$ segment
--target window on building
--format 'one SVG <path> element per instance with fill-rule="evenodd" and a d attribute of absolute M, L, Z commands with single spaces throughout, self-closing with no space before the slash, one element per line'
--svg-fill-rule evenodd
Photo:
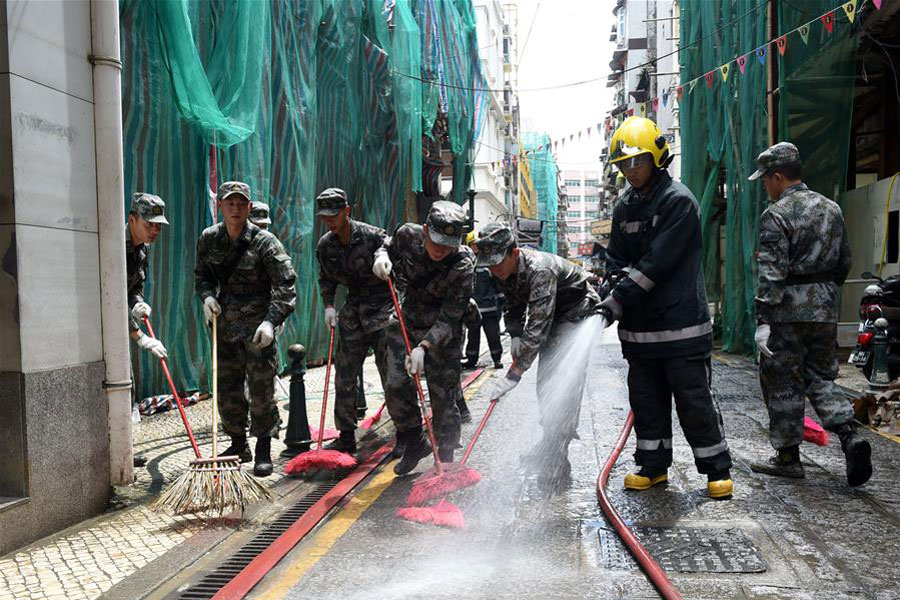
<path fill-rule="evenodd" d="M 617 38 L 619 45 L 624 45 L 625 39 L 626 8 L 624 3 L 618 8 L 617 19 Z"/>
<path fill-rule="evenodd" d="M 596 179 L 585 179 L 584 183 L 586 187 L 599 187 L 599 181 Z"/>
<path fill-rule="evenodd" d="M 567 187 L 581 187 L 581 180 L 579 179 L 565 179 L 563 184 Z"/>
<path fill-rule="evenodd" d="M 585 219 L 586 218 L 596 219 L 598 215 L 598 211 L 584 211 L 583 215 Z"/>

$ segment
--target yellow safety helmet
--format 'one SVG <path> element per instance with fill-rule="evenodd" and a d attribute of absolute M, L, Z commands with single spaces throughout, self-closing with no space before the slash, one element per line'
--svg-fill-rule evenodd
<path fill-rule="evenodd" d="M 633 116 L 624 120 L 614 133 L 611 139 L 609 153 L 611 165 L 643 154 L 651 154 L 656 167 L 665 168 L 671 161 L 668 144 L 660 129 L 652 120 L 643 117 Z"/>
<path fill-rule="evenodd" d="M 469 245 L 476 240 L 476 232 L 473 230 L 466 235 L 465 240 L 465 245 Z"/>

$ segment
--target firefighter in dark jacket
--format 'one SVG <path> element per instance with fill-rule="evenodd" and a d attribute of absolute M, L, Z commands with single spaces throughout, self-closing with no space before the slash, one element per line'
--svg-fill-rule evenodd
<path fill-rule="evenodd" d="M 718 499 L 732 496 L 731 461 L 720 413 L 711 395 L 711 365 L 712 329 L 701 266 L 702 245 L 698 202 L 684 185 L 672 180 L 666 169 L 671 160 L 667 143 L 653 120 L 630 116 L 617 130 L 611 139 L 610 160 L 624 174 L 630 185 L 614 208 L 611 237 L 607 250 L 606 273 L 619 278 L 602 304 L 612 318 L 619 320 L 618 333 L 628 365 L 629 400 L 635 416 L 636 445 L 635 461 L 642 469 L 625 477 L 625 489 L 644 490 L 667 480 L 667 470 L 672 462 L 672 435 L 671 402 L 673 395 L 680 424 L 693 452 L 698 471 L 708 477 L 708 496 Z"/>

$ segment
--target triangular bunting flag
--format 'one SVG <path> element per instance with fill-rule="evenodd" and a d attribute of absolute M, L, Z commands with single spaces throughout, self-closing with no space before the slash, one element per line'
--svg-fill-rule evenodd
<path fill-rule="evenodd" d="M 581 140 L 582 134 L 582 133 L 580 130 L 578 133 L 578 139 Z"/>
<path fill-rule="evenodd" d="M 638 111 L 641 117 L 646 116 L 647 109 L 646 105 L 646 101 L 645 103 L 640 103 L 638 106 Z"/>
<path fill-rule="evenodd" d="M 722 75 L 723 81 L 727 81 L 728 76 L 730 71 L 730 63 L 725 63 L 727 64 L 722 65 L 719 69 Z"/>
<path fill-rule="evenodd" d="M 705 76 L 708 88 L 711 88 L 714 80 L 714 72 L 710 70 Z"/>
<path fill-rule="evenodd" d="M 834 11 L 830 11 L 824 15 L 822 15 L 820 19 L 825 26 L 826 30 L 830 33 L 833 31 L 834 21 Z"/>
<path fill-rule="evenodd" d="M 634 108 L 629 108 L 627 112 L 628 116 L 632 116 L 636 113 L 635 112 Z"/>
<path fill-rule="evenodd" d="M 737 61 L 741 74 L 744 74 L 746 66 L 747 59 L 747 55 L 745 55 L 738 58 Z"/>
<path fill-rule="evenodd" d="M 570 134 L 569 139 L 570 142 L 574 140 L 574 134 Z"/>
<path fill-rule="evenodd" d="M 659 97 L 655 97 L 652 102 L 653 110 L 653 111 L 658 113 L 660 100 Z"/>
<path fill-rule="evenodd" d="M 848 18 L 851 23 L 853 22 L 855 17 L 857 6 L 857 0 L 851 0 L 843 4 L 843 8 Z"/>
<path fill-rule="evenodd" d="M 598 134 L 601 132 L 601 128 L 602 124 L 601 123 L 597 123 L 596 125 L 596 129 Z"/>
<path fill-rule="evenodd" d="M 808 44 L 808 39 L 810 31 L 809 25 L 805 24 L 798 29 L 799 33 L 804 44 Z"/>
<path fill-rule="evenodd" d="M 882 5 L 882 0 L 873 0 L 873 2 L 878 10 L 880 10 Z"/>
<path fill-rule="evenodd" d="M 691 80 L 689 83 L 689 87 L 688 94 L 692 93 L 696 85 L 699 78 L 698 78 Z"/>
<path fill-rule="evenodd" d="M 662 103 L 663 107 L 666 107 L 668 102 L 669 96 L 670 95 L 668 91 L 664 91 L 662 97 Z"/>
<path fill-rule="evenodd" d="M 760 63 L 764 65 L 766 64 L 767 46 L 762 46 L 756 50 L 756 55 Z"/>
<path fill-rule="evenodd" d="M 683 86 L 678 86 L 676 89 L 676 95 L 679 102 L 680 103 L 682 99 L 684 90 L 683 91 Z"/>
<path fill-rule="evenodd" d="M 786 50 L 787 39 L 786 35 L 782 35 L 782 36 L 776 39 L 776 44 L 780 54 L 783 56 Z"/>

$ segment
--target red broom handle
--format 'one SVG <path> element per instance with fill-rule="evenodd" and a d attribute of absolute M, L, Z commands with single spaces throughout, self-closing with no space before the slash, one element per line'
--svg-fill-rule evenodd
<path fill-rule="evenodd" d="M 201 454 L 189 423 L 181 401 L 168 368 L 166 359 L 161 357 L 160 361 L 166 378 L 170 386 L 180 415 L 185 427 L 192 446 L 195 453 L 196 458 L 201 458 Z M 148 318 L 146 316 L 142 318 L 151 338 L 156 338 Z"/>
<path fill-rule="evenodd" d="M 428 434 L 430 440 L 438 474 L 442 474 L 442 468 L 435 436 L 425 403 L 424 394 L 419 374 L 415 373 L 413 376 L 416 386 L 420 405 Z M 392 279 L 389 275 L 388 279 L 389 289 L 401 329 L 408 355 L 411 355 L 411 347 L 404 318 L 399 303 Z"/>
<path fill-rule="evenodd" d="M 318 449 L 321 450 L 324 438 L 324 433 L 325 419 L 327 407 L 327 400 L 333 352 L 335 329 L 332 325 L 330 328 L 330 338 L 326 370 L 326 376 L 325 380 L 319 429 L 318 436 Z"/>
<path fill-rule="evenodd" d="M 467 461 L 476 443 L 490 416 L 497 404 L 499 400 L 492 400 L 489 405 L 473 436 L 468 445 L 460 464 L 465 464 Z"/>
<path fill-rule="evenodd" d="M 373 419 L 377 421 L 378 419 L 379 421 L 380 417 L 384 410 L 386 406 L 386 402 L 384 402 L 381 406 L 376 412 L 373 416 Z"/>

